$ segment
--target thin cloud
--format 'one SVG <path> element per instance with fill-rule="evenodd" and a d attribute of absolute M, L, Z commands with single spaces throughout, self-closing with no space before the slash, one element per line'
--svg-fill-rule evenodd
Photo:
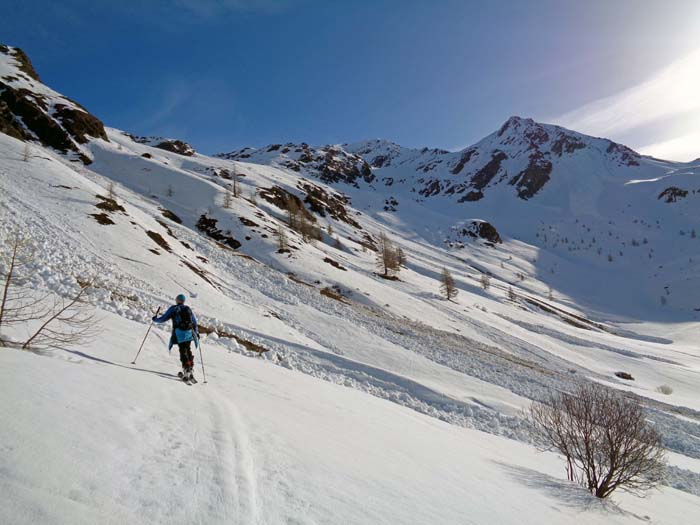
<path fill-rule="evenodd" d="M 671 159 L 686 162 L 697 160 L 700 156 L 700 132 L 697 132 L 656 143 L 650 144 L 639 149 L 640 153 L 663 159 Z"/>
<path fill-rule="evenodd" d="M 659 120 L 692 111 L 700 110 L 700 49 L 675 62 L 640 84 L 614 95 L 594 101 L 555 119 L 558 124 L 583 132 L 606 135 L 619 134 Z"/>

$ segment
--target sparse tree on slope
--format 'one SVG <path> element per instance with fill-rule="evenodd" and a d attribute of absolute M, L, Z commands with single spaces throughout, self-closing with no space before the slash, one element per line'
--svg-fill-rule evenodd
<path fill-rule="evenodd" d="M 392 242 L 385 232 L 381 232 L 378 245 L 377 260 L 377 265 L 383 276 L 387 278 L 400 270 L 400 264 L 397 251 Z"/>
<path fill-rule="evenodd" d="M 405 253 L 402 248 L 398 247 L 396 251 L 397 252 L 398 262 L 399 266 L 401 266 L 405 267 L 406 265 L 407 259 Z"/>
<path fill-rule="evenodd" d="M 228 185 L 225 190 L 223 206 L 226 210 L 227 209 L 231 208 L 233 195 L 233 190 L 231 185 Z"/>
<path fill-rule="evenodd" d="M 490 287 L 490 277 L 486 274 L 482 274 L 480 278 L 480 283 L 482 287 L 484 290 L 488 290 Z"/>
<path fill-rule="evenodd" d="M 232 186 L 231 190 L 232 192 L 232 197 L 236 198 L 240 197 L 241 193 L 240 184 L 240 177 L 238 174 L 235 165 L 233 169 Z"/>
<path fill-rule="evenodd" d="M 277 242 L 278 252 L 283 252 L 288 250 L 288 241 L 286 233 L 283 226 L 279 223 L 277 231 Z"/>
<path fill-rule="evenodd" d="M 445 266 L 442 271 L 441 280 L 441 284 L 440 288 L 442 293 L 448 301 L 451 300 L 458 295 L 458 290 L 455 284 L 454 278 L 448 269 Z"/>
<path fill-rule="evenodd" d="M 108 185 L 108 198 L 111 200 L 116 200 L 116 193 L 115 186 L 113 181 L 110 181 Z"/>

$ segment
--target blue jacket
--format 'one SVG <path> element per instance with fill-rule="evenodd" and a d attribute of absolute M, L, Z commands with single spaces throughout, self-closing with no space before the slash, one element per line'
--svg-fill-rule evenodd
<path fill-rule="evenodd" d="M 173 329 L 169 345 L 169 349 L 176 344 L 194 340 L 197 347 L 199 346 L 197 320 L 194 312 L 190 309 L 192 315 L 193 329 L 189 330 L 181 330 L 174 327 L 174 315 L 175 309 L 180 305 L 172 305 L 164 314 L 159 317 L 153 317 L 153 322 L 160 324 L 172 319 L 173 324 Z"/>

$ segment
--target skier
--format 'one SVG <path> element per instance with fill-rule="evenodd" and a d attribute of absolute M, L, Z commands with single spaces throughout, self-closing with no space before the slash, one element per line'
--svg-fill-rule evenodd
<path fill-rule="evenodd" d="M 169 344 L 169 351 L 175 343 L 178 345 L 182 367 L 182 371 L 178 374 L 185 382 L 196 382 L 193 373 L 194 357 L 191 348 L 192 340 L 199 348 L 199 337 L 196 317 L 190 307 L 184 304 L 186 300 L 185 294 L 180 294 L 175 298 L 176 304 L 171 306 L 161 317 L 153 316 L 152 321 L 156 323 L 163 323 L 168 320 L 172 320 L 173 329 Z"/>

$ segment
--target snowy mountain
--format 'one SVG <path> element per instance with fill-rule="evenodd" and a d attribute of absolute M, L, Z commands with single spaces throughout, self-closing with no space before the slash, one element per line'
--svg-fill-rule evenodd
<path fill-rule="evenodd" d="M 0 488 L 5 496 L 0 522 L 18 523 L 560 523 L 564 519 L 584 523 L 693 523 L 700 517 L 700 354 L 697 348 L 697 241 L 693 233 L 696 166 L 646 158 L 612 142 L 521 119 L 511 119 L 497 132 L 462 152 L 411 150 L 383 141 L 320 147 L 287 144 L 208 157 L 181 140 L 138 136 L 102 125 L 82 107 L 40 83 L 27 57 L 14 47 L 0 49 L 0 240 L 20 233 L 34 248 L 22 281 L 38 296 L 70 297 L 80 282 L 93 282 L 89 298 L 99 318 L 100 338 L 86 344 L 34 349 L 0 348 L 5 403 L 0 407 Z M 522 410 L 551 392 L 589 381 L 622 391 L 643 404 L 668 449 L 669 475 L 663 487 L 645 499 L 615 493 L 614 503 L 603 504 L 566 479 L 562 458 L 535 450 Z M 169 327 L 153 328 L 136 363 L 131 365 L 155 309 L 184 291 L 205 335 L 195 371 L 201 383 L 190 387 L 177 380 L 178 358 L 166 352 Z M 383 231 L 406 253 L 397 281 L 378 275 L 375 250 Z M 453 274 L 460 295 L 448 302 L 439 295 L 439 274 L 445 267 Z M 23 342 L 37 321 L 0 329 L 3 340 Z M 289 226 L 292 211 L 307 228 Z M 74 122 L 93 122 L 89 134 Z"/>
<path fill-rule="evenodd" d="M 583 291 L 573 288 L 572 275 L 556 278 L 558 267 L 575 274 L 593 272 L 617 276 L 610 280 L 620 285 L 616 297 L 636 296 L 648 312 L 666 296 L 664 310 L 693 317 L 700 305 L 697 299 L 698 256 L 697 229 L 700 219 L 700 210 L 695 199 L 700 198 L 700 163 L 676 163 L 642 156 L 624 145 L 513 116 L 497 131 L 459 153 L 436 149 L 410 149 L 382 140 L 313 148 L 306 145 L 275 145 L 257 150 L 250 148 L 218 156 L 293 170 L 304 176 L 331 184 L 348 196 L 354 207 L 437 246 L 460 247 L 472 237 L 462 225 L 484 222 L 499 235 L 516 239 L 546 250 L 536 264 L 544 279 L 581 301 L 610 312 L 629 314 L 628 305 L 611 305 L 609 289 L 599 295 L 588 287 Z M 326 158 L 349 159 L 341 173 L 329 176 L 323 164 Z M 371 167 L 358 169 L 358 156 Z M 646 285 L 640 288 L 637 282 L 641 274 Z M 649 315 L 637 309 L 633 315 Z"/>

